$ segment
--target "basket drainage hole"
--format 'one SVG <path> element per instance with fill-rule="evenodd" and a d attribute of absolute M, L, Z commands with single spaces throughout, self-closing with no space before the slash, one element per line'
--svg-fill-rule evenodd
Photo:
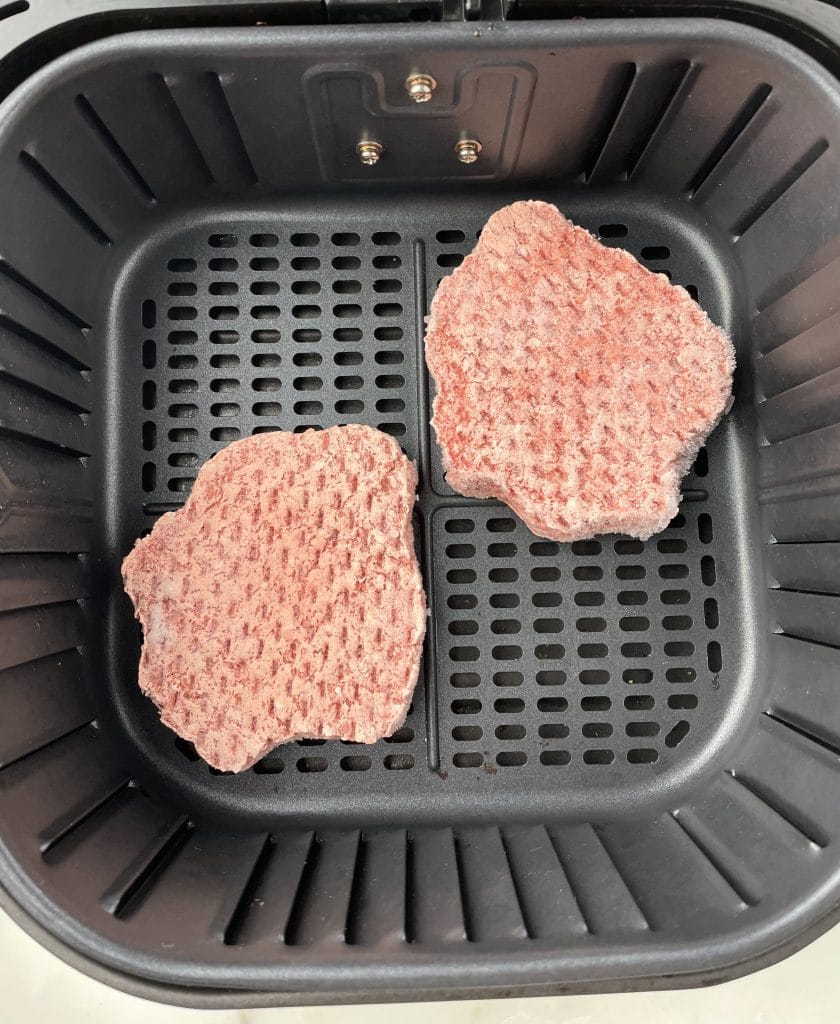
<path fill-rule="evenodd" d="M 195 271 L 197 266 L 196 261 L 190 258 L 171 258 L 167 264 L 167 268 L 170 272 L 181 273 L 187 273 Z"/>
<path fill-rule="evenodd" d="M 655 697 L 647 695 L 634 696 L 626 697 L 624 701 L 624 705 L 627 710 L 634 711 L 651 710 L 655 704 Z"/>
<path fill-rule="evenodd" d="M 319 269 L 321 265 L 320 259 L 316 257 L 294 257 L 290 262 L 291 268 L 295 270 L 304 270 L 309 271 Z M 277 269 L 277 267 L 268 267 L 267 269 Z M 253 269 L 261 269 L 259 266 Z"/>
<path fill-rule="evenodd" d="M 464 715 L 475 714 L 479 713 L 482 709 L 482 705 L 480 701 L 476 699 L 461 699 L 451 702 L 451 709 L 454 714 Z"/>
<path fill-rule="evenodd" d="M 467 583 L 474 583 L 476 580 L 476 574 L 474 570 L 468 569 L 459 569 L 457 570 L 449 570 L 447 573 L 447 582 L 464 584 Z"/>
<path fill-rule="evenodd" d="M 566 681 L 566 673 L 561 670 L 541 670 L 536 673 L 536 680 L 538 685 L 553 686 L 563 685 Z"/>
<path fill-rule="evenodd" d="M 331 262 L 332 268 L 339 270 L 355 270 L 361 268 L 361 261 L 359 257 L 353 256 L 343 256 L 339 257 L 334 257 Z"/>
<path fill-rule="evenodd" d="M 651 644 L 638 642 L 636 643 L 626 643 L 621 645 L 621 653 L 623 657 L 632 658 L 649 657 L 652 652 Z"/>
<path fill-rule="evenodd" d="M 339 232 L 333 234 L 331 237 L 332 244 L 339 247 L 352 247 L 358 245 L 361 240 L 359 234 L 352 232 Z"/>
<path fill-rule="evenodd" d="M 254 774 L 279 774 L 284 770 L 285 765 L 282 759 L 276 754 L 271 754 L 258 761 L 253 767 Z"/>
<path fill-rule="evenodd" d="M 653 737 L 658 735 L 660 731 L 660 726 L 657 722 L 649 721 L 629 722 L 625 728 L 626 734 L 631 737 Z"/>
<path fill-rule="evenodd" d="M 639 764 L 650 764 L 655 763 L 658 759 L 658 752 L 652 748 L 636 748 L 628 751 L 627 756 L 628 763 Z"/>
<path fill-rule="evenodd" d="M 622 238 L 628 236 L 629 230 L 626 225 L 618 223 L 600 225 L 598 229 L 598 235 L 602 238 Z"/>
<path fill-rule="evenodd" d="M 526 730 L 524 726 L 520 725 L 509 725 L 498 725 L 495 730 L 495 734 L 497 738 L 505 740 L 519 740 L 524 738 L 526 734 Z"/>
<path fill-rule="evenodd" d="M 703 582 L 706 586 L 710 586 L 714 584 L 716 580 L 716 571 L 714 559 L 710 556 L 704 556 L 701 560 L 701 577 Z"/>
<path fill-rule="evenodd" d="M 524 684 L 524 677 L 523 673 L 516 671 L 502 671 L 493 674 L 493 681 L 494 685 L 504 687 L 515 687 Z"/>
<path fill-rule="evenodd" d="M 569 752 L 564 750 L 546 750 L 541 752 L 539 760 L 541 764 L 547 766 L 561 766 L 569 764 L 571 760 L 571 756 Z"/>
<path fill-rule="evenodd" d="M 692 710 L 697 708 L 698 704 L 698 699 L 696 695 L 692 694 L 674 694 L 668 697 L 668 707 L 675 710 Z"/>
<path fill-rule="evenodd" d="M 461 230 L 439 230 L 436 235 L 436 240 L 443 244 L 456 244 L 465 241 L 465 233 Z"/>
<path fill-rule="evenodd" d="M 460 534 L 473 532 L 475 525 L 472 519 L 451 519 L 446 522 L 445 527 L 446 532 L 451 533 L 456 533 Z"/>
<path fill-rule="evenodd" d="M 537 707 L 540 712 L 552 714 L 565 712 L 568 708 L 568 702 L 565 698 L 559 697 L 545 697 L 537 699 Z M 605 698 L 607 702 L 604 709 L 609 708 L 609 699 Z M 585 698 L 584 703 L 588 700 L 592 700 L 589 698 Z M 524 702 L 521 702 L 524 710 Z M 600 697 L 596 699 L 600 701 Z"/>
<path fill-rule="evenodd" d="M 478 623 L 473 620 L 455 620 L 449 624 L 448 630 L 450 634 L 459 636 L 472 635 L 478 633 Z"/>
<path fill-rule="evenodd" d="M 195 306 L 170 306 L 166 313 L 167 316 L 175 321 L 185 321 L 185 319 L 196 319 L 199 315 Z"/>
<path fill-rule="evenodd" d="M 481 739 L 483 734 L 482 728 L 478 726 L 457 726 L 452 729 L 452 738 L 458 742 L 476 741 Z"/>
<path fill-rule="evenodd" d="M 215 441 L 221 441 L 226 443 L 238 439 L 241 435 L 239 428 L 231 427 L 225 428 L 213 428 L 210 433 L 211 439 Z"/>
<path fill-rule="evenodd" d="M 583 757 L 584 763 L 591 765 L 609 765 L 613 763 L 615 759 L 615 755 L 613 751 L 608 749 L 592 749 L 584 751 Z"/>
<path fill-rule="evenodd" d="M 552 738 L 564 738 L 568 736 L 570 732 L 569 727 L 561 723 L 547 723 L 539 726 L 538 733 L 541 738 L 551 739 Z"/>
<path fill-rule="evenodd" d="M 674 748 L 682 742 L 688 734 L 690 730 L 690 722 L 681 720 L 669 731 L 665 738 L 665 745 L 669 748 Z"/>
<path fill-rule="evenodd" d="M 154 491 L 156 487 L 157 472 L 155 464 L 151 462 L 145 462 L 142 467 L 141 474 L 141 485 L 144 492 L 148 493 Z"/>
<path fill-rule="evenodd" d="M 527 756 L 525 752 L 521 751 L 502 751 L 496 757 L 496 762 L 499 766 L 506 767 L 522 766 L 526 764 L 527 760 Z"/>
<path fill-rule="evenodd" d="M 645 668 L 625 669 L 622 674 L 622 678 L 625 683 L 632 685 L 645 685 L 653 681 L 653 671 Z"/>
<path fill-rule="evenodd" d="M 399 729 L 389 737 L 385 738 L 384 743 L 400 744 L 410 742 L 414 739 L 414 731 L 411 727 L 406 725 Z"/>
<path fill-rule="evenodd" d="M 515 531 L 515 521 L 511 518 L 506 517 L 504 518 L 492 518 L 487 521 L 486 527 L 489 532 L 496 533 L 506 533 Z"/>
<path fill-rule="evenodd" d="M 341 758 L 340 763 L 340 768 L 344 771 L 350 772 L 367 771 L 371 766 L 371 759 L 366 755 L 349 755 Z"/>
<path fill-rule="evenodd" d="M 646 246 L 642 248 L 640 254 L 642 259 L 652 261 L 668 260 L 671 254 L 668 246 Z"/>
<path fill-rule="evenodd" d="M 519 698 L 499 698 L 494 703 L 494 709 L 497 713 L 504 714 L 519 714 L 525 710 L 525 702 Z M 566 705 L 566 701 L 562 701 L 562 705 Z M 565 710 L 564 706 L 561 710 Z"/>
<path fill-rule="evenodd" d="M 391 754 L 386 756 L 383 763 L 386 770 L 408 770 L 414 767 L 415 761 L 413 756 L 408 754 Z"/>

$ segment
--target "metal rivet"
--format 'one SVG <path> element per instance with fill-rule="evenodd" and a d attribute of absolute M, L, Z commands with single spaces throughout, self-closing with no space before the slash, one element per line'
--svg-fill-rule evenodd
<path fill-rule="evenodd" d="M 478 140 L 472 139 L 463 139 L 456 144 L 455 149 L 459 160 L 465 164 L 470 164 L 476 161 L 482 149 L 482 145 Z"/>
<path fill-rule="evenodd" d="M 363 165 L 371 166 L 377 163 L 383 151 L 383 147 L 380 143 L 375 141 L 366 140 L 358 143 L 356 147 L 356 151 Z"/>
<path fill-rule="evenodd" d="M 423 103 L 428 101 L 432 98 L 432 94 L 437 85 L 436 81 L 432 76 L 422 73 L 413 73 L 406 79 L 405 86 L 410 97 L 417 103 Z"/>

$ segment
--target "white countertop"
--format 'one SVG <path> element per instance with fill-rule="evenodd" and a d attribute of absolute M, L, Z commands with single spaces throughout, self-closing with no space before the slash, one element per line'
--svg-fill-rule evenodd
<path fill-rule="evenodd" d="M 399 1019 L 406 1024 L 488 1024 L 626 1024 L 706 1024 L 715 1020 L 749 1024 L 835 1024 L 840 1018 L 840 925 L 784 962 L 739 980 L 701 990 L 597 996 L 413 1004 L 400 1008 Z M 113 990 L 78 973 L 46 951 L 0 911 L 0 990 L 3 1002 L 2 1020 L 12 1024 L 23 1022 L 39 1024 L 181 1024 L 394 1024 L 394 1008 L 387 1006 L 208 1011 L 159 1006 Z"/>

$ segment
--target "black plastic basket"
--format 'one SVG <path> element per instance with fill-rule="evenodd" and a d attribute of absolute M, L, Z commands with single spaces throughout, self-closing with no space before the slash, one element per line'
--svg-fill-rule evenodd
<path fill-rule="evenodd" d="M 546 20 L 447 21 L 452 11 L 428 7 L 441 24 L 181 28 L 116 35 L 75 48 L 29 76 L 0 106 L 0 877 L 14 911 L 46 942 L 93 974 L 150 996 L 210 1005 L 530 992 L 706 981 L 753 969 L 825 927 L 840 901 L 840 652 L 840 84 L 815 57 L 832 54 L 829 37 L 810 30 L 811 54 L 760 29 L 721 18 Z M 264 429 L 298 430 L 355 421 L 392 433 L 421 467 L 417 538 L 432 613 L 421 681 L 405 728 L 375 747 L 309 741 L 283 746 L 241 776 L 215 773 L 167 729 L 137 687 L 138 629 L 118 578 L 121 558 L 158 515 L 183 503 L 199 465 L 228 441 Z M 422 359 L 422 321 L 439 280 L 464 258 L 489 214 L 513 198 L 540 198 L 686 288 L 737 344 L 736 403 L 686 478 L 680 515 L 647 544 L 618 537 L 562 546 L 533 537 L 504 505 L 461 498 L 446 487 L 429 421 L 429 382 Z M 415 105 L 404 83 L 416 71 L 434 76 L 433 100 Z M 454 147 L 464 137 L 482 142 L 479 161 L 461 165 Z M 360 164 L 355 145 L 364 138 L 384 146 L 374 167 Z M 21 43 L 0 69 L 28 66 L 35 51 Z"/>

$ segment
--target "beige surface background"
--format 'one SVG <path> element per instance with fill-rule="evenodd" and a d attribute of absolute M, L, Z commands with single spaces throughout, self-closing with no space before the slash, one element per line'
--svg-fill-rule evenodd
<path fill-rule="evenodd" d="M 392 1024 L 398 1015 L 401 1024 L 645 1024 L 709 1024 L 718 1020 L 735 1024 L 836 1024 L 840 1017 L 840 926 L 780 964 L 748 977 L 708 989 L 673 992 L 451 1003 L 421 1003 L 401 1007 L 379 1006 L 221 1011 L 190 1010 L 157 1005 L 119 993 L 83 976 L 47 952 L 0 911 L 0 992 L 3 998 L 0 1019 L 4 1024 L 243 1024 Z"/>

